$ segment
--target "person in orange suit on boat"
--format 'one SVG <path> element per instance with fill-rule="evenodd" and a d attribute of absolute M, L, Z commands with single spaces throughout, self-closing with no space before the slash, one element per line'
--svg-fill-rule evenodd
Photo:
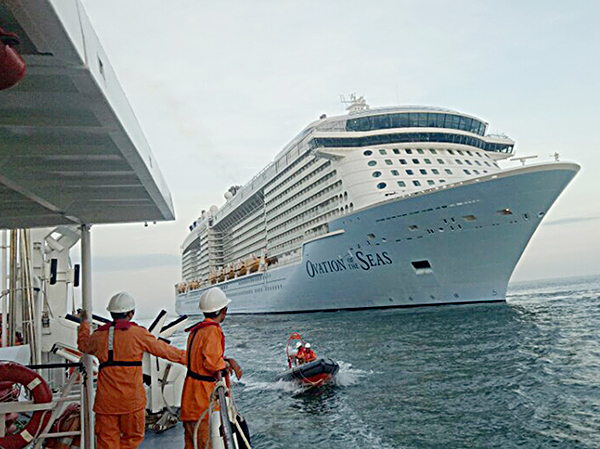
<path fill-rule="evenodd" d="M 235 360 L 224 356 L 225 344 L 225 338 L 220 325 L 225 319 L 230 301 L 219 287 L 214 287 L 202 293 L 198 306 L 205 316 L 205 320 L 188 329 L 189 333 L 187 346 L 188 370 L 183 389 L 180 419 L 183 423 L 185 435 L 185 449 L 194 449 L 194 429 L 198 421 L 210 405 L 210 396 L 214 389 L 217 373 L 224 370 L 230 373 L 233 371 L 239 380 L 242 376 L 242 370 Z M 197 429 L 197 436 L 198 448 L 205 448 L 210 435 L 208 413 L 206 413 Z"/>
<path fill-rule="evenodd" d="M 315 352 L 311 349 L 311 344 L 307 342 L 305 345 L 305 349 L 304 362 L 307 363 L 317 360 L 317 356 Z"/>
<path fill-rule="evenodd" d="M 135 311 L 135 302 L 132 296 L 124 291 L 111 297 L 107 309 L 113 318 L 112 322 L 99 328 L 90 336 L 90 326 L 85 310 L 82 314 L 78 335 L 78 347 L 80 351 L 96 356 L 100 362 L 96 395 L 93 409 L 95 413 L 95 429 L 97 449 L 136 448 L 143 442 L 145 433 L 145 417 L 146 395 L 142 379 L 142 357 L 145 352 L 185 365 L 186 361 L 185 351 L 173 347 L 165 342 L 159 340 L 143 327 L 137 325 L 131 321 Z"/>
<path fill-rule="evenodd" d="M 305 362 L 305 358 L 306 352 L 304 346 L 302 342 L 297 342 L 296 345 L 296 353 L 294 357 L 297 365 L 301 365 Z"/>

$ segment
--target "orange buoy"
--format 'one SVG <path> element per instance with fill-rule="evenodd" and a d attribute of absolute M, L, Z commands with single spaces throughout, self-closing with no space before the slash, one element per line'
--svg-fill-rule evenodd
<path fill-rule="evenodd" d="M 11 47 L 20 43 L 16 34 L 5 32 L 0 26 L 0 90 L 6 89 L 19 83 L 24 78 L 26 71 L 26 65 L 24 60 L 18 52 Z"/>

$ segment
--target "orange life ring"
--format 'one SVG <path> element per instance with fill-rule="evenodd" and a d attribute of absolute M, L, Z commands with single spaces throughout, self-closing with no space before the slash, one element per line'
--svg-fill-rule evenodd
<path fill-rule="evenodd" d="M 0 362 L 0 380 L 21 384 L 30 391 L 35 404 L 51 402 L 52 398 L 51 390 L 45 380 L 36 372 L 22 365 L 12 362 Z M 26 427 L 16 434 L 7 434 L 0 439 L 0 447 L 7 449 L 20 449 L 28 445 L 46 424 L 50 416 L 49 410 L 35 411 Z"/>

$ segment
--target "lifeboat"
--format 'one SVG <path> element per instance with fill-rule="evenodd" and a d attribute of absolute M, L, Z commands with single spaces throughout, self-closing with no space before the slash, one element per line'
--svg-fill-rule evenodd
<path fill-rule="evenodd" d="M 217 280 L 217 276 L 215 272 L 210 272 L 208 276 L 208 280 L 210 284 L 211 285 L 215 284 Z"/>
<path fill-rule="evenodd" d="M 181 282 L 183 283 L 178 284 L 177 289 L 178 293 L 180 293 L 181 294 L 186 292 L 188 287 L 186 283 L 185 282 Z"/>
<path fill-rule="evenodd" d="M 248 268 L 248 271 L 251 273 L 258 271 L 260 264 L 260 260 L 256 256 L 252 255 L 252 257 L 246 260 L 245 263 Z"/>
<path fill-rule="evenodd" d="M 200 286 L 200 285 L 199 281 L 195 280 L 192 280 L 189 286 L 190 290 L 195 290 L 199 288 Z"/>
<path fill-rule="evenodd" d="M 331 359 L 327 358 L 320 358 L 306 363 L 298 364 L 294 362 L 296 354 L 295 347 L 300 342 L 304 346 L 305 342 L 299 333 L 294 332 L 290 336 L 286 348 L 286 352 L 288 359 L 288 370 L 283 372 L 278 375 L 278 380 L 295 382 L 308 387 L 316 387 L 331 382 L 335 377 L 339 370 L 339 365 Z"/>
<path fill-rule="evenodd" d="M 19 43 L 17 35 L 4 31 L 0 26 L 0 90 L 9 88 L 19 83 L 24 78 L 26 71 L 26 65 L 24 60 L 18 52 L 11 47 Z"/>
<path fill-rule="evenodd" d="M 247 270 L 246 265 L 244 261 L 239 261 L 236 270 L 236 272 L 238 276 L 242 276 L 246 274 L 247 272 Z"/>
<path fill-rule="evenodd" d="M 233 279 L 235 276 L 235 272 L 234 265 L 230 263 L 226 269 L 226 275 L 227 279 Z"/>
<path fill-rule="evenodd" d="M 226 274 L 224 268 L 219 268 L 219 269 L 217 272 L 217 278 L 218 282 L 222 282 L 225 280 L 226 276 Z"/>

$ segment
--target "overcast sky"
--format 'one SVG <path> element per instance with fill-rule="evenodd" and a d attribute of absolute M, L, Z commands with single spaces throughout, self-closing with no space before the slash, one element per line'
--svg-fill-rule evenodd
<path fill-rule="evenodd" d="M 231 184 L 245 184 L 309 123 L 325 113 L 331 116 L 345 113 L 339 95 L 353 93 L 364 96 L 372 107 L 400 104 L 448 107 L 486 120 L 492 132 L 503 132 L 516 141 L 516 151 L 519 156 L 539 155 L 539 160 L 550 160 L 550 153 L 559 152 L 562 160 L 579 162 L 583 169 L 547 215 L 516 268 L 513 281 L 600 273 L 600 202 L 598 126 L 600 122 L 600 57 L 600 1 L 397 1 L 286 1 L 82 0 L 86 10 L 130 102 L 173 195 L 177 220 L 167 223 L 92 227 L 95 310 L 103 310 L 111 293 L 129 289 L 144 306 L 143 316 L 163 308 L 174 310 L 174 284 L 180 280 L 180 245 L 201 210 L 224 202 L 223 194 Z"/>

